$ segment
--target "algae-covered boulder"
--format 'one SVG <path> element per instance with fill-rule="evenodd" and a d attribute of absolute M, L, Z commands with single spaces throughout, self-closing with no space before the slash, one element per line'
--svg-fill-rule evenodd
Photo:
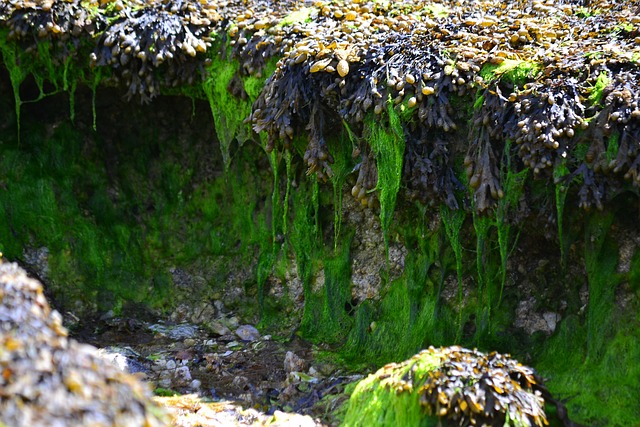
<path fill-rule="evenodd" d="M 522 365 L 508 356 L 493 352 L 489 354 L 454 346 L 439 348 L 430 347 L 402 363 L 390 363 L 360 382 L 352 394 L 343 426 L 427 426 L 446 425 L 467 426 L 471 425 L 510 426 L 539 426 L 548 425 L 543 396 L 548 394 L 536 373 L 530 368 Z"/>
<path fill-rule="evenodd" d="M 80 344 L 68 338 L 59 313 L 51 309 L 44 296 L 41 283 L 27 277 L 26 273 L 16 264 L 4 263 L 0 261 L 0 426 L 92 426 L 142 426 L 153 427 L 166 425 L 162 412 L 152 404 L 150 390 L 136 378 L 119 370 L 97 354 L 97 350 L 92 346 Z"/>

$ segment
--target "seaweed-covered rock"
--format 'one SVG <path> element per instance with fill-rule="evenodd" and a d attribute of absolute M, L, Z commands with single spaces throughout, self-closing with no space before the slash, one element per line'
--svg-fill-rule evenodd
<path fill-rule="evenodd" d="M 550 397 L 540 378 L 533 369 L 522 365 L 508 356 L 493 352 L 488 354 L 455 346 L 442 348 L 431 347 L 401 363 L 390 363 L 360 382 L 351 396 L 344 424 L 346 426 L 374 425 L 383 426 L 428 426 L 445 425 L 468 426 L 541 426 L 548 425 L 547 417 L 544 410 L 545 398 Z"/>
<path fill-rule="evenodd" d="M 110 1 L 17 0 L 0 4 L 0 27 L 7 38 L 0 43 L 4 63 L 10 70 L 19 113 L 19 85 L 31 72 L 39 82 L 50 80 L 58 90 L 74 91 L 77 83 L 118 85 L 127 88 L 127 96 L 147 102 L 160 93 L 179 91 L 209 99 L 216 120 L 217 133 L 245 140 L 253 135 L 237 131 L 241 123 L 264 135 L 265 149 L 291 149 L 320 180 L 334 179 L 338 152 L 329 142 L 342 127 L 349 133 L 359 176 L 352 192 L 366 207 L 385 205 L 385 191 L 397 192 L 401 176 L 408 197 L 425 203 L 442 202 L 455 209 L 467 201 L 457 158 L 464 156 L 471 202 L 479 213 L 495 207 L 505 194 L 505 168 L 516 172 L 530 168 L 536 177 L 578 183 L 579 206 L 600 208 L 622 188 L 638 185 L 640 162 L 633 141 L 637 140 L 640 127 L 639 95 L 637 89 L 640 33 L 636 2 L 566 1 L 558 4 L 542 1 L 478 2 L 472 7 L 456 1 L 317 1 L 313 2 L 140 0 Z M 397 148 L 391 172 L 383 151 L 374 140 L 381 125 L 405 143 Z M 386 188 L 385 175 L 398 174 L 391 190 Z M 244 102 L 240 110 L 222 104 Z M 273 73 L 265 65 L 277 62 Z M 398 114 L 402 125 L 393 123 Z"/>
<path fill-rule="evenodd" d="M 50 308 L 44 296 L 41 284 L 31 278 L 16 264 L 0 263 L 0 425 L 19 427 L 24 426 L 163 426 L 167 423 L 161 410 L 155 407 L 151 400 L 151 391 L 134 376 L 124 373 L 99 356 L 97 349 L 68 338 L 59 313 Z"/>

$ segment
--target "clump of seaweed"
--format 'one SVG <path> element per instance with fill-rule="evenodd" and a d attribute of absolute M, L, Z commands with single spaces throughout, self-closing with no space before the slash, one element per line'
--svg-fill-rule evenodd
<path fill-rule="evenodd" d="M 112 79 L 118 84 L 127 87 L 127 97 L 139 96 L 142 101 L 146 102 L 159 93 L 161 85 L 167 87 L 190 86 L 204 78 L 203 62 L 194 60 L 199 53 L 204 53 L 211 45 L 208 33 L 212 24 L 221 18 L 215 11 L 203 7 L 198 3 L 178 1 L 161 5 L 157 8 L 147 7 L 126 15 L 112 23 L 99 37 L 95 50 L 90 57 L 90 66 L 95 67 L 109 66 L 112 71 Z"/>

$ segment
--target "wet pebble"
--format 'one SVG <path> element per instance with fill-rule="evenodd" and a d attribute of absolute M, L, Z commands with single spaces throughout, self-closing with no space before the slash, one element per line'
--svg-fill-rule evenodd
<path fill-rule="evenodd" d="M 254 326 L 248 325 L 242 325 L 237 328 L 235 332 L 237 336 L 241 339 L 245 341 L 258 341 L 261 337 L 260 333 Z"/>
<path fill-rule="evenodd" d="M 291 351 L 287 351 L 284 361 L 284 369 L 287 374 L 293 372 L 301 372 L 305 370 L 307 365 L 306 361 Z"/>
<path fill-rule="evenodd" d="M 197 326 L 188 324 L 174 325 L 174 326 L 158 324 L 149 325 L 149 329 L 156 333 L 167 337 L 173 340 L 183 340 L 197 337 L 199 330 Z"/>

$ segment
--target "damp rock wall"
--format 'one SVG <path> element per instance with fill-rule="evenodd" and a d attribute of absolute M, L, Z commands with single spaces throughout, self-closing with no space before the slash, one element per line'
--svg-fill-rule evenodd
<path fill-rule="evenodd" d="M 549 377 L 548 388 L 586 425 L 628 425 L 637 419 L 638 300 L 640 277 L 637 177 L 640 112 L 638 102 L 639 21 L 635 2 L 478 2 L 474 7 L 458 2 L 349 2 L 15 1 L 0 4 L 1 102 L 0 250 L 41 278 L 52 301 L 71 318 L 98 314 L 154 311 L 179 322 L 206 324 L 237 315 L 281 335 L 294 334 L 333 348 L 344 362 L 355 366 L 401 360 L 428 346 L 457 344 L 511 353 Z"/>

